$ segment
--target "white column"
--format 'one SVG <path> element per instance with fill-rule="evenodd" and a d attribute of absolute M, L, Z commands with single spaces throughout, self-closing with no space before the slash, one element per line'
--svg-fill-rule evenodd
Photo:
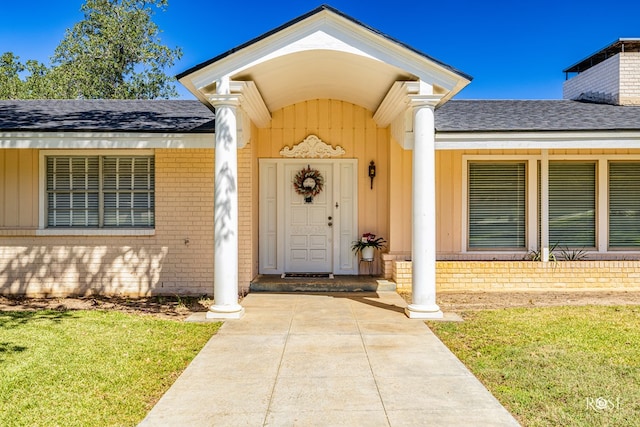
<path fill-rule="evenodd" d="M 214 304 L 210 307 L 206 317 L 212 319 L 218 318 L 222 319 L 239 318 L 244 314 L 244 309 L 238 302 L 238 219 L 237 136 L 236 110 L 239 100 L 237 96 L 229 95 L 218 95 L 210 100 L 216 111 L 215 122 L 214 229 L 215 252 L 214 265 Z"/>
<path fill-rule="evenodd" d="M 408 317 L 424 319 L 435 318 L 442 318 L 443 314 L 436 302 L 436 220 L 435 145 L 434 102 L 422 101 L 416 98 L 413 103 L 414 121 L 413 127 L 414 133 L 413 162 L 412 193 L 412 302 L 405 310 Z"/>

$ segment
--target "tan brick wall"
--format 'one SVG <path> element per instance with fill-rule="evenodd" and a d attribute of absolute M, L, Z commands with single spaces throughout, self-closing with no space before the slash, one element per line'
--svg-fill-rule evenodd
<path fill-rule="evenodd" d="M 393 268 L 392 279 L 396 284 L 398 289 L 406 289 L 411 287 L 412 279 L 412 261 L 393 261 Z"/>
<path fill-rule="evenodd" d="M 411 256 L 410 252 L 405 253 L 404 252 L 400 253 L 380 253 L 381 265 L 381 275 L 386 279 L 393 279 L 394 270 L 396 261 L 403 261 L 410 260 Z"/>
<path fill-rule="evenodd" d="M 640 105 L 640 52 L 626 52 L 621 55 L 620 66 L 620 105 Z"/>
<path fill-rule="evenodd" d="M 46 236 L 36 237 L 28 230 L 21 236 L 0 236 L 0 293 L 57 296 L 94 293 L 132 295 L 167 294 L 213 294 L 213 149 L 181 149 L 177 150 L 156 150 L 156 227 L 154 236 Z"/>
<path fill-rule="evenodd" d="M 567 290 L 616 289 L 614 290 L 640 289 L 640 261 L 563 261 L 546 263 L 526 261 L 437 261 L 437 291 L 498 291 Z M 394 261 L 393 278 L 399 289 L 411 287 L 411 262 L 403 261 Z"/>

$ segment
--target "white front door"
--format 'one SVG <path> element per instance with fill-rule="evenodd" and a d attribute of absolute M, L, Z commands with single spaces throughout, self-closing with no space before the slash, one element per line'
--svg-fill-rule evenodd
<path fill-rule="evenodd" d="M 306 162 L 285 164 L 285 183 L 293 183 L 297 173 L 308 167 L 319 172 L 324 181 L 322 191 L 309 200 L 295 191 L 295 186 L 291 184 L 287 185 L 284 192 L 285 200 L 284 220 L 285 228 L 285 272 L 322 272 L 331 273 L 333 269 L 333 194 L 332 166 L 327 163 L 315 163 Z"/>
<path fill-rule="evenodd" d="M 347 274 L 358 274 L 358 266 L 357 259 L 351 250 L 351 244 L 357 237 L 357 159 L 260 159 L 259 200 L 260 211 L 259 222 L 259 274 L 281 274 L 287 272 L 295 272 Z M 323 190 L 307 204 L 304 197 L 296 192 L 293 184 L 296 173 L 308 166 L 319 171 L 324 179 Z"/>

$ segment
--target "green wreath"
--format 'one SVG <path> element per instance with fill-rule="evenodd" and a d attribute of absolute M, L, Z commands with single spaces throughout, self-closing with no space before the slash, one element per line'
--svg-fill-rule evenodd
<path fill-rule="evenodd" d="M 323 189 L 324 179 L 320 172 L 307 166 L 307 168 L 304 168 L 296 173 L 293 183 L 295 192 L 305 197 L 305 199 L 318 195 Z"/>

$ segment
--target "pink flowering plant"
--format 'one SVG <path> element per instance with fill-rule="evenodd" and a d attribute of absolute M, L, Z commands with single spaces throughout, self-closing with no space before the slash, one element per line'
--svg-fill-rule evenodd
<path fill-rule="evenodd" d="M 384 238 L 380 237 L 376 237 L 376 235 L 371 233 L 364 233 L 360 239 L 353 242 L 352 245 L 352 250 L 357 254 L 367 247 L 372 247 L 376 249 L 382 249 L 386 247 L 387 242 Z"/>

